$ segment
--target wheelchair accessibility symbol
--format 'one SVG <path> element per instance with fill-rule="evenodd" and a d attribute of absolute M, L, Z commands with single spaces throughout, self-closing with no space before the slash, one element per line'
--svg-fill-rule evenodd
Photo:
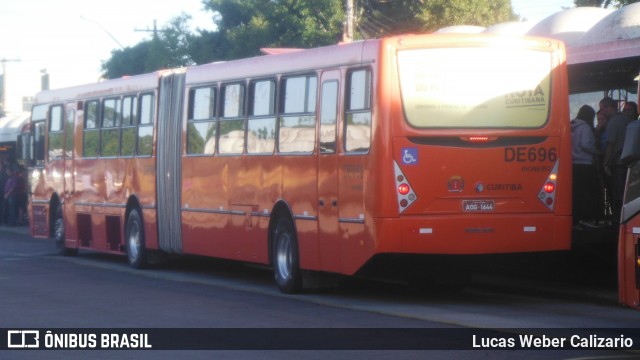
<path fill-rule="evenodd" d="M 402 160 L 403 164 L 408 165 L 416 165 L 418 162 L 418 149 L 416 148 L 402 148 Z"/>

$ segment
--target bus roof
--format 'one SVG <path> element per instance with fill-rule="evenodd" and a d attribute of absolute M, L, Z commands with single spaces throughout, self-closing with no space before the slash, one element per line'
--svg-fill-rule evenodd
<path fill-rule="evenodd" d="M 258 77 L 268 74 L 273 74 L 303 72 L 317 69 L 343 65 L 364 64 L 371 63 L 377 57 L 379 40 L 375 39 L 308 49 L 291 51 L 273 51 L 271 55 L 266 55 L 249 58 L 218 63 L 212 63 L 190 67 L 187 69 L 186 84 L 197 84 L 201 82 L 231 80 L 249 77 Z"/>
<path fill-rule="evenodd" d="M 0 143 L 9 142 L 15 142 L 18 136 L 22 130 L 24 126 L 28 124 L 30 117 L 30 112 L 11 112 L 3 115 L 0 119 Z"/>
<path fill-rule="evenodd" d="M 164 70 L 141 75 L 129 76 L 111 80 L 81 85 L 60 89 L 42 91 L 36 95 L 36 99 L 34 104 L 57 102 L 81 98 L 93 98 L 107 96 L 113 94 L 132 93 L 152 89 L 158 87 L 158 79 L 164 74 L 174 70 Z"/>

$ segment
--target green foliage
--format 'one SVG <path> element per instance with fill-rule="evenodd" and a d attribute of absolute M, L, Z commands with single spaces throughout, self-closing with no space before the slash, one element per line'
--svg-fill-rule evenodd
<path fill-rule="evenodd" d="M 500 0 L 488 2 L 484 0 L 438 0 L 429 2 L 429 6 L 424 9 L 419 16 L 423 25 L 422 31 L 434 31 L 440 28 L 453 25 L 466 25 L 487 26 L 517 19 L 511 8 L 510 0 Z"/>
<path fill-rule="evenodd" d="M 227 53 L 221 58 L 238 58 L 258 55 L 261 47 L 314 47 L 336 43 L 338 37 L 342 30 L 342 25 L 344 17 L 341 0 L 258 0 L 254 1 L 240 0 L 210 0 L 203 2 L 205 8 L 216 14 L 213 19 L 219 33 L 225 35 L 227 45 L 234 44 L 227 48 Z"/>
<path fill-rule="evenodd" d="M 640 2 L 640 0 L 573 0 L 577 7 L 589 7 L 612 8 L 619 8 L 633 3 Z"/>
<path fill-rule="evenodd" d="M 194 40 L 194 35 L 189 32 L 188 23 L 192 17 L 183 13 L 170 21 L 168 25 L 160 30 L 154 29 L 152 39 L 142 42 L 132 47 L 112 51 L 111 58 L 102 64 L 103 76 L 110 79 L 125 76 L 152 72 L 161 69 L 180 67 L 195 64 L 190 55 L 192 48 L 191 44 Z"/>
<path fill-rule="evenodd" d="M 498 23 L 516 20 L 517 16 L 513 13 L 510 0 L 498 0 L 489 2 L 485 0 L 398 0 L 394 1 L 378 0 L 365 0 L 360 2 L 358 29 L 364 37 L 378 37 L 383 35 L 424 32 L 432 32 L 445 27 L 455 25 L 465 25 L 488 26 Z"/>
<path fill-rule="evenodd" d="M 111 58 L 102 64 L 103 76 L 109 79 L 118 78 L 123 76 L 141 74 L 149 71 L 145 66 L 149 53 L 149 48 L 150 42 L 146 41 L 138 44 L 133 47 L 128 47 L 124 49 L 119 49 L 111 51 Z"/>
<path fill-rule="evenodd" d="M 102 64 L 103 74 L 107 79 L 150 72 L 160 69 L 227 60 L 260 55 L 260 48 L 271 47 L 297 47 L 306 48 L 334 44 L 341 39 L 345 21 L 344 0 L 202 0 L 204 9 L 212 13 L 212 21 L 216 27 L 216 31 L 198 30 L 194 33 L 188 30 L 189 15 L 183 14 L 175 18 L 166 26 L 154 32 L 152 39 L 140 43 L 132 47 L 112 51 L 111 58 Z M 355 38 L 372 38 L 410 32 L 431 32 L 443 27 L 462 24 L 485 26 L 517 19 L 512 10 L 510 0 L 497 0 L 488 2 L 483 0 L 355 0 Z"/>

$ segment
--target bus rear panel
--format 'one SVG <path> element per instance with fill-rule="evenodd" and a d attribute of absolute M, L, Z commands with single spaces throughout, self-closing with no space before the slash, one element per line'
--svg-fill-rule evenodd
<path fill-rule="evenodd" d="M 377 218 L 376 226 L 382 239 L 394 239 L 385 244 L 390 252 L 442 254 L 479 254 L 548 251 L 569 249 L 571 244 L 571 164 L 569 119 L 564 50 L 560 43 L 534 39 L 515 42 L 502 37 L 490 38 L 450 46 L 445 36 L 427 45 L 407 38 L 385 47 L 398 59 L 390 62 L 389 71 L 399 90 L 400 101 L 391 101 L 388 105 L 394 122 L 392 144 L 393 181 L 389 185 L 395 188 L 395 202 L 398 218 Z"/>

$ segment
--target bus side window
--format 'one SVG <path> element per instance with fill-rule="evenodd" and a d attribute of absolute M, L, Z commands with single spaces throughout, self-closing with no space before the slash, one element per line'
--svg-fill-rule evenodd
<path fill-rule="evenodd" d="M 83 157 L 94 158 L 98 156 L 98 151 L 100 147 L 100 135 L 98 126 L 99 120 L 99 101 L 97 100 L 85 101 L 84 114 L 83 146 Z"/>
<path fill-rule="evenodd" d="M 120 131 L 121 109 L 121 102 L 120 98 L 104 99 L 102 111 L 103 111 L 101 133 L 101 148 L 100 155 L 104 157 L 116 157 L 120 152 Z"/>
<path fill-rule="evenodd" d="M 345 150 L 348 152 L 354 152 L 363 153 L 369 150 L 371 138 L 371 71 L 368 69 L 359 69 L 349 73 L 348 78 L 348 98 L 346 102 L 347 106 L 345 121 Z"/>
<path fill-rule="evenodd" d="M 322 86 L 321 112 L 320 119 L 320 153 L 334 153 L 336 150 L 336 132 L 338 89 L 338 81 L 333 80 L 324 82 Z"/>
<path fill-rule="evenodd" d="M 216 87 L 205 87 L 199 88 L 191 89 L 189 93 L 189 102 L 187 128 L 187 154 L 192 155 L 214 155 L 216 147 L 216 138 L 217 122 L 215 117 L 216 91 Z"/>
<path fill-rule="evenodd" d="M 249 117 L 247 125 L 247 153 L 252 154 L 273 154 L 275 147 L 275 134 L 276 122 L 275 112 L 276 82 L 273 80 L 260 80 L 252 83 L 250 89 L 250 106 Z"/>
<path fill-rule="evenodd" d="M 61 159 L 63 155 L 63 141 L 64 137 L 63 128 L 63 105 L 55 105 L 50 108 L 49 123 L 48 150 L 48 160 L 53 161 Z"/>
<path fill-rule="evenodd" d="M 64 131 L 65 141 L 65 146 L 64 151 L 66 160 L 73 158 L 74 138 L 74 134 L 75 128 L 74 128 L 76 116 L 76 110 L 72 109 L 67 111 L 66 118 L 66 123 Z"/>
<path fill-rule="evenodd" d="M 32 112 L 33 133 L 32 146 L 34 165 L 39 166 L 44 165 L 45 155 L 45 134 L 48 105 L 38 105 L 33 107 Z"/>
<path fill-rule="evenodd" d="M 137 155 L 148 156 L 152 155 L 153 149 L 154 103 L 154 95 L 149 93 L 140 95 L 140 108 L 139 112 L 140 118 L 138 132 Z"/>
<path fill-rule="evenodd" d="M 244 105 L 245 85 L 237 83 L 235 84 L 229 84 L 222 87 L 222 112 L 220 121 L 219 140 L 219 150 L 220 154 L 241 154 L 244 148 L 245 134 Z"/>
<path fill-rule="evenodd" d="M 124 157 L 129 157 L 133 156 L 135 152 L 136 140 L 137 114 L 138 109 L 137 102 L 137 96 L 125 96 L 122 101 L 122 123 L 121 138 L 120 155 Z"/>
<path fill-rule="evenodd" d="M 312 153 L 315 146 L 315 130 L 316 118 L 315 118 L 317 95 L 317 76 L 307 76 L 291 77 L 283 80 L 282 85 L 281 111 L 279 122 L 279 137 L 278 148 L 281 153 Z"/>

